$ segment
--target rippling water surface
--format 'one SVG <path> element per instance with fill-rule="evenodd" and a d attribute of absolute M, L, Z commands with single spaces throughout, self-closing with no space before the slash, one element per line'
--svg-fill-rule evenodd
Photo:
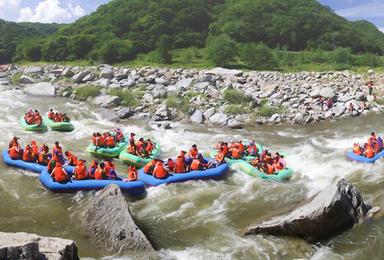
<path fill-rule="evenodd" d="M 0 131 L 0 146 L 4 149 L 13 135 L 20 136 L 23 144 L 33 138 L 40 142 L 52 143 L 57 140 L 61 141 L 66 149 L 73 150 L 80 158 L 91 159 L 84 151 L 91 133 L 119 126 L 127 132 L 134 132 L 151 136 L 161 144 L 164 157 L 173 156 L 181 149 L 186 149 L 196 142 L 201 151 L 208 151 L 212 145 L 221 140 L 233 140 L 251 137 L 275 151 L 287 151 L 289 166 L 295 169 L 295 174 L 289 182 L 281 183 L 267 182 L 246 175 L 236 170 L 230 172 L 224 181 L 200 181 L 150 188 L 145 198 L 138 200 L 128 198 L 134 218 L 164 258 L 185 259 L 292 259 L 296 258 L 313 259 L 382 259 L 384 252 L 384 219 L 360 225 L 326 244 L 310 245 L 298 239 L 263 236 L 242 237 L 242 232 L 247 226 L 267 217 L 284 212 L 305 198 L 309 197 L 341 177 L 345 177 L 359 188 L 368 202 L 383 208 L 384 200 L 384 160 L 371 166 L 346 161 L 345 153 L 354 141 L 363 141 L 372 130 L 383 134 L 382 116 L 374 115 L 357 119 L 315 125 L 306 127 L 278 126 L 262 126 L 241 130 L 231 130 L 219 128 L 211 128 L 175 123 L 172 130 L 154 130 L 147 127 L 145 122 L 128 120 L 116 124 L 102 118 L 104 111 L 90 105 L 65 99 L 27 96 L 17 90 L 8 90 L 2 86 L 0 93 Z M 95 192 L 71 194 L 54 194 L 43 189 L 35 175 L 8 167 L 0 163 L 0 230 L 10 232 L 22 231 L 77 240 L 82 257 L 99 257 L 108 255 L 88 242 L 79 225 L 81 208 Z M 36 108 L 45 112 L 51 107 L 60 111 L 66 111 L 73 119 L 76 129 L 73 133 L 48 132 L 43 134 L 34 134 L 23 131 L 18 124 L 18 119 L 28 108 Z M 120 171 L 126 172 L 124 165 L 117 163 Z"/>

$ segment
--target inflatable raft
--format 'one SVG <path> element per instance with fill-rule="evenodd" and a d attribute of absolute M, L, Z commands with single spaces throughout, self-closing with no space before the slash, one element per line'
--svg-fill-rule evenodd
<path fill-rule="evenodd" d="M 143 158 L 136 155 L 131 154 L 127 152 L 127 149 L 125 149 L 120 153 L 119 158 L 119 159 L 125 163 L 136 166 L 137 168 L 141 168 L 142 167 L 149 162 L 154 159 L 160 158 L 159 157 L 161 152 L 161 148 L 159 144 L 157 142 L 155 146 L 155 147 L 151 154 L 149 158 Z"/>
<path fill-rule="evenodd" d="M 145 191 L 145 184 L 141 181 L 133 181 L 129 182 L 127 181 L 123 181 L 121 178 L 116 180 L 96 180 L 92 179 L 86 180 L 71 180 L 66 183 L 62 183 L 54 182 L 52 178 L 48 172 L 46 168 L 44 168 L 39 177 L 41 184 L 47 189 L 53 192 L 61 193 L 65 193 L 81 191 L 98 190 L 102 189 L 111 184 L 114 184 L 120 187 L 121 190 L 133 196 L 137 196 L 142 195 Z M 68 174 L 72 175 L 74 170 L 67 170 Z"/>
<path fill-rule="evenodd" d="M 96 146 L 92 144 L 87 147 L 86 150 L 88 152 L 94 156 L 96 157 L 107 158 L 114 158 L 119 157 L 120 153 L 127 147 L 127 143 L 125 140 L 124 142 L 120 142 L 118 145 L 113 148 L 102 148 L 98 147 L 96 150 Z"/>
<path fill-rule="evenodd" d="M 70 132 L 74 130 L 74 127 L 72 123 L 70 122 L 55 122 L 47 117 L 44 117 L 44 123 L 50 127 L 52 131 Z"/>
<path fill-rule="evenodd" d="M 24 170 L 25 170 L 40 174 L 46 167 L 46 165 L 41 165 L 37 163 L 27 162 L 26 162 L 22 160 L 15 160 L 11 159 L 7 150 L 3 150 L 2 152 L 2 156 L 4 163 L 10 166 Z M 74 167 L 75 166 L 64 165 L 65 169 L 69 171 L 73 171 Z"/>
<path fill-rule="evenodd" d="M 293 171 L 289 168 L 284 169 L 274 174 L 266 174 L 260 171 L 255 167 L 252 166 L 249 162 L 244 160 L 240 160 L 226 159 L 227 162 L 231 167 L 240 169 L 241 171 L 250 176 L 255 177 L 259 177 L 263 179 L 268 180 L 281 181 L 289 179 L 292 175 Z"/>
<path fill-rule="evenodd" d="M 384 157 L 384 150 L 379 153 L 377 153 L 374 157 L 370 158 L 368 158 L 364 156 L 358 155 L 354 153 L 352 152 L 354 151 L 350 151 L 347 153 L 347 157 L 351 160 L 363 163 L 369 163 L 373 164 L 374 163 L 379 159 Z"/>
<path fill-rule="evenodd" d="M 44 122 L 40 125 L 34 124 L 30 124 L 32 125 L 27 124 L 23 116 L 19 120 L 19 122 L 23 129 L 27 131 L 42 132 L 46 131 L 47 130 L 47 126 Z"/>
<path fill-rule="evenodd" d="M 215 179 L 219 179 L 223 178 L 229 169 L 228 164 L 224 163 L 217 167 L 209 169 L 202 171 L 193 171 L 185 173 L 171 174 L 165 179 L 158 179 L 148 174 L 144 173 L 143 169 L 139 170 L 138 174 L 139 180 L 143 181 L 147 186 L 159 186 L 159 185 L 175 183 L 180 182 L 184 182 L 192 180 L 200 180 Z"/>

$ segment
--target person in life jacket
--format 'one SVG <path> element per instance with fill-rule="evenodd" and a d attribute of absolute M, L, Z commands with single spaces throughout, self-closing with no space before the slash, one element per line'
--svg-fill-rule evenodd
<path fill-rule="evenodd" d="M 32 151 L 32 147 L 31 149 L 30 145 L 26 145 L 26 146 L 23 153 L 22 160 L 28 162 L 33 162 Z"/>
<path fill-rule="evenodd" d="M 286 164 L 287 164 L 283 155 L 281 155 L 278 153 L 276 153 L 277 161 L 277 163 L 281 165 L 282 169 L 285 169 L 286 168 Z"/>
<path fill-rule="evenodd" d="M 116 145 L 115 141 L 113 137 L 109 132 L 105 140 L 106 146 L 109 148 L 114 148 Z"/>
<path fill-rule="evenodd" d="M 153 142 L 149 139 L 147 139 L 146 143 L 145 141 L 146 145 L 146 148 L 145 148 L 149 156 L 151 154 L 154 148 L 154 146 Z"/>
<path fill-rule="evenodd" d="M 189 170 L 192 171 L 202 171 L 204 168 L 202 164 L 198 158 L 194 158 L 192 161 L 191 165 L 189 166 Z"/>
<path fill-rule="evenodd" d="M 353 153 L 355 153 L 357 155 L 362 155 L 363 153 L 363 152 L 360 145 L 357 143 L 356 142 L 353 146 Z"/>
<path fill-rule="evenodd" d="M 35 115 L 33 120 L 35 124 L 40 125 L 42 124 L 42 118 L 37 110 L 36 109 Z"/>
<path fill-rule="evenodd" d="M 13 143 L 13 145 L 8 151 L 9 155 L 12 160 L 16 160 L 21 159 L 20 153 L 20 149 L 18 145 L 19 144 Z"/>
<path fill-rule="evenodd" d="M 65 151 L 65 155 L 67 158 L 68 165 L 75 166 L 77 165 L 78 161 L 78 159 L 73 153 L 69 151 Z"/>
<path fill-rule="evenodd" d="M 63 166 L 61 162 L 56 162 L 55 166 L 51 173 L 51 176 L 55 182 L 63 183 L 68 181 L 69 180 L 69 176 L 68 174 L 63 167 Z"/>
<path fill-rule="evenodd" d="M 153 175 L 153 172 L 156 164 L 156 160 L 152 160 L 146 164 L 143 169 L 143 172 L 146 174 Z"/>
<path fill-rule="evenodd" d="M 185 151 L 180 151 L 180 152 L 176 159 L 174 172 L 177 173 L 185 173 L 186 171 L 187 166 L 185 156 Z"/>
<path fill-rule="evenodd" d="M 136 144 L 136 148 L 137 152 L 141 155 L 144 143 L 144 139 L 142 138 L 140 138 L 137 142 Z"/>
<path fill-rule="evenodd" d="M 15 143 L 20 150 L 20 146 L 18 142 L 18 138 L 19 139 L 21 138 L 14 136 L 9 143 L 9 148 L 10 150 L 11 146 L 12 148 Z"/>
<path fill-rule="evenodd" d="M 62 164 L 62 163 L 59 158 L 58 153 L 58 152 L 55 154 L 53 154 L 52 159 L 48 162 L 47 167 L 48 172 L 51 173 L 55 166 L 58 162 Z"/>
<path fill-rule="evenodd" d="M 102 162 L 101 162 L 95 172 L 95 176 L 94 176 L 96 180 L 100 180 L 107 179 L 107 174 L 105 170 L 105 164 Z"/>
<path fill-rule="evenodd" d="M 33 140 L 31 141 L 32 157 L 33 161 L 36 161 L 39 153 L 39 148 L 35 140 Z"/>
<path fill-rule="evenodd" d="M 249 162 L 251 166 L 252 165 L 253 167 L 257 167 L 259 166 L 261 162 L 260 155 L 257 155 L 256 157 Z"/>
<path fill-rule="evenodd" d="M 234 147 L 232 148 L 231 149 L 231 157 L 234 159 L 240 159 L 242 157 L 240 152 L 238 148 Z"/>
<path fill-rule="evenodd" d="M 274 169 L 272 165 L 265 162 L 264 161 L 263 169 L 264 173 L 270 175 L 274 174 Z"/>
<path fill-rule="evenodd" d="M 92 134 L 91 142 L 92 140 L 92 144 L 96 146 L 97 144 L 97 136 L 95 132 Z"/>
<path fill-rule="evenodd" d="M 54 114 L 55 114 L 53 110 L 54 109 L 50 109 L 50 111 L 48 113 L 48 118 L 52 120 L 54 120 Z"/>
<path fill-rule="evenodd" d="M 115 136 L 117 143 L 119 143 L 125 141 L 125 138 L 123 133 L 121 129 L 120 128 L 116 128 L 118 129 L 115 129 L 116 136 Z"/>
<path fill-rule="evenodd" d="M 168 171 L 170 172 L 174 172 L 175 170 L 175 163 L 172 158 L 168 158 L 167 163 Z"/>
<path fill-rule="evenodd" d="M 238 149 L 240 154 L 243 155 L 245 151 L 244 149 L 244 145 L 241 140 L 239 141 L 238 141 L 236 145 Z"/>
<path fill-rule="evenodd" d="M 115 166 L 112 162 L 112 160 L 109 160 L 104 162 L 105 166 L 105 168 L 104 168 L 108 178 L 109 179 L 114 180 L 112 179 L 117 179 L 117 175 L 115 170 Z"/>
<path fill-rule="evenodd" d="M 250 141 L 247 150 L 248 155 L 255 156 L 259 153 L 257 152 L 259 152 L 257 147 L 254 141 Z"/>
<path fill-rule="evenodd" d="M 369 138 L 367 143 L 369 144 L 367 145 L 371 145 L 375 142 L 376 142 L 377 139 L 375 134 L 376 133 L 372 132 Z"/>
<path fill-rule="evenodd" d="M 88 178 L 90 179 L 94 179 L 95 177 L 95 171 L 97 170 L 98 166 L 98 162 L 95 160 L 93 160 L 89 168 L 88 169 Z"/>
<path fill-rule="evenodd" d="M 64 113 L 62 116 L 62 122 L 70 122 L 70 118 L 67 116 L 68 115 Z"/>
<path fill-rule="evenodd" d="M 147 148 L 147 144 L 145 141 L 142 146 L 142 150 L 141 148 L 139 155 L 141 158 L 148 158 L 150 154 L 148 153 Z"/>
<path fill-rule="evenodd" d="M 380 137 L 377 138 L 378 149 L 379 147 L 379 151 L 380 153 L 383 149 L 383 139 Z"/>
<path fill-rule="evenodd" d="M 159 160 L 156 163 L 155 167 L 153 171 L 153 176 L 158 179 L 164 179 L 168 177 L 169 175 L 168 171 L 167 170 L 164 166 L 163 161 Z"/>
<path fill-rule="evenodd" d="M 137 171 L 135 166 L 128 166 L 128 176 L 127 180 L 130 181 L 136 181 L 137 179 Z"/>
<path fill-rule="evenodd" d="M 127 149 L 127 151 L 130 155 L 131 154 L 139 156 L 140 155 L 137 151 L 136 146 L 135 144 L 131 145 L 133 144 L 130 144 Z"/>
<path fill-rule="evenodd" d="M 83 160 L 79 160 L 78 163 L 74 169 L 74 176 L 76 180 L 83 180 L 87 179 L 87 169 L 85 165 L 85 161 Z"/>
<path fill-rule="evenodd" d="M 134 133 L 130 133 L 130 136 L 129 141 L 130 145 L 134 146 L 135 144 L 135 134 Z"/>
<path fill-rule="evenodd" d="M 208 163 L 207 168 L 214 168 L 222 164 L 225 160 L 226 155 L 224 149 L 224 147 L 220 147 L 218 152 L 215 156 L 215 160 L 212 161 Z"/>
<path fill-rule="evenodd" d="M 59 142 L 57 140 L 54 145 L 52 150 L 52 154 L 56 154 L 61 155 L 63 154 L 63 150 Z"/>
<path fill-rule="evenodd" d="M 373 148 L 369 145 L 368 145 L 364 153 L 364 156 L 368 158 L 373 158 L 375 155 Z"/>
<path fill-rule="evenodd" d="M 195 144 L 193 144 L 188 153 L 188 157 L 193 158 L 191 159 L 197 158 L 197 157 L 199 153 L 197 147 L 197 145 Z"/>
<path fill-rule="evenodd" d="M 40 150 L 38 155 L 38 159 L 37 160 L 40 165 L 48 165 L 48 163 L 50 159 L 49 149 L 47 145 L 45 144 L 43 144 L 42 148 Z"/>

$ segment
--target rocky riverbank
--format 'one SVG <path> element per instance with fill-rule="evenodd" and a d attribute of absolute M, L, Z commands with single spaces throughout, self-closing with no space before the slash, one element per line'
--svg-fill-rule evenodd
<path fill-rule="evenodd" d="M 80 100 L 87 100 L 97 105 L 114 110 L 120 118 L 147 118 L 153 121 L 178 120 L 188 120 L 194 123 L 224 126 L 239 128 L 245 125 L 289 123 L 302 125 L 327 120 L 332 120 L 382 112 L 384 108 L 382 99 L 384 75 L 369 71 L 365 76 L 348 71 L 340 72 L 308 72 L 292 73 L 244 71 L 218 68 L 208 70 L 157 68 L 146 67 L 138 69 L 102 65 L 87 68 L 47 65 L 40 67 L 20 67 L 11 64 L 4 72 L 0 72 L 0 84 L 22 84 L 30 92 L 29 84 L 49 82 L 56 86 L 55 91 L 46 91 L 46 85 L 39 85 L 35 91 L 54 94 Z M 366 83 L 372 80 L 374 84 L 374 95 L 370 95 Z"/>

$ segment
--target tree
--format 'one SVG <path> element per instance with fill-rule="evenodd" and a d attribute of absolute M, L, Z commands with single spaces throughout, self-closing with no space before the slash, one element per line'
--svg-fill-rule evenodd
<path fill-rule="evenodd" d="M 134 58 L 135 56 L 134 48 L 132 43 L 128 40 L 125 40 L 113 39 L 108 41 L 103 44 L 99 51 L 99 56 L 102 61 L 109 64 L 113 64 L 119 62 L 129 60 Z"/>
<path fill-rule="evenodd" d="M 240 56 L 241 60 L 246 63 L 246 64 L 249 69 L 266 70 L 272 70 L 278 68 L 278 62 L 272 50 L 263 44 L 245 44 L 241 46 Z"/>
<path fill-rule="evenodd" d="M 158 49 L 160 60 L 161 63 L 170 64 L 172 61 L 172 54 L 171 52 L 173 47 L 172 44 L 172 39 L 170 36 L 166 35 L 163 35 L 159 37 L 158 42 Z"/>
<path fill-rule="evenodd" d="M 354 56 L 353 58 L 352 52 L 350 48 L 336 48 L 333 55 L 333 62 L 337 64 L 352 65 L 353 65 L 354 61 Z"/>
<path fill-rule="evenodd" d="M 237 53 L 235 40 L 234 42 L 229 36 L 223 34 L 218 36 L 213 37 L 209 37 L 207 43 L 207 53 L 208 57 L 215 65 L 224 67 L 229 65 L 228 64 L 232 61 L 233 61 Z"/>

